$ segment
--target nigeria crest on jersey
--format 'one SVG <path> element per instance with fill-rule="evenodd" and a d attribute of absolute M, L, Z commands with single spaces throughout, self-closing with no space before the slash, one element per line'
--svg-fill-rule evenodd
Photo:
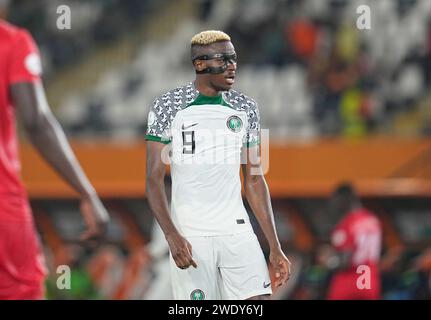
<path fill-rule="evenodd" d="M 233 115 L 228 118 L 226 123 L 228 128 L 233 132 L 237 133 L 237 132 L 241 131 L 243 124 L 241 118 L 235 115 Z"/>
<path fill-rule="evenodd" d="M 203 291 L 199 289 L 196 289 L 192 291 L 190 295 L 191 300 L 205 300 L 205 295 Z"/>

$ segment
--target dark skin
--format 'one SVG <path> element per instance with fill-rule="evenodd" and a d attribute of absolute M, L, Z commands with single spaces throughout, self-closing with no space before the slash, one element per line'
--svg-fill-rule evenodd
<path fill-rule="evenodd" d="M 275 269 L 276 287 L 281 286 L 289 279 L 291 271 L 291 264 L 282 251 L 276 232 L 270 198 L 269 191 L 259 163 L 256 159 L 259 152 L 259 146 L 241 150 L 246 152 L 249 158 L 253 160 L 242 166 L 245 185 L 246 197 L 266 237 L 271 249 L 270 262 Z M 197 268 L 196 263 L 193 259 L 191 244 L 180 234 L 171 219 L 164 185 L 165 165 L 161 158 L 162 149 L 166 146 L 161 143 L 153 141 L 147 141 L 147 196 L 150 206 L 166 237 L 173 258 L 177 266 L 183 270 L 191 266 Z M 208 96 L 216 96 L 222 91 L 228 91 L 232 86 L 237 67 L 236 63 L 229 63 L 227 68 L 222 74 L 196 74 L 195 87 L 202 94 Z M 233 45 L 230 41 L 225 41 L 198 48 L 196 55 L 220 53 L 230 54 L 235 52 Z M 195 60 L 194 65 L 195 69 L 199 71 L 211 67 L 219 67 L 223 65 L 223 61 L 219 59 L 211 60 Z M 267 294 L 249 298 L 254 300 L 267 299 Z"/>
<path fill-rule="evenodd" d="M 291 272 L 291 263 L 282 251 L 276 231 L 269 190 L 260 165 L 259 156 L 260 149 L 258 145 L 250 148 L 243 148 L 242 152 L 247 155 L 248 162 L 242 165 L 242 171 L 244 178 L 244 186 L 246 198 L 268 242 L 270 249 L 270 254 L 269 259 L 271 264 L 275 271 L 275 276 L 276 280 L 275 285 L 277 287 L 282 285 L 289 279 Z"/>
<path fill-rule="evenodd" d="M 196 74 L 195 85 L 197 90 L 204 95 L 209 96 L 216 96 L 222 91 L 230 90 L 233 84 L 228 81 L 228 77 L 235 77 L 237 65 L 235 64 L 228 64 L 228 68 L 221 74 Z M 199 55 L 219 53 L 231 54 L 235 52 L 234 47 L 230 41 L 225 41 L 219 42 L 198 49 Z M 208 67 L 218 67 L 222 66 L 224 62 L 220 59 L 214 59 L 212 60 L 195 60 L 194 65 L 195 69 L 199 71 L 206 69 Z"/>
<path fill-rule="evenodd" d="M 46 99 L 44 90 L 41 82 L 23 82 L 14 84 L 10 86 L 10 92 L 12 99 L 14 105 L 25 130 L 28 138 L 37 151 L 79 194 L 81 198 L 80 209 L 86 224 L 86 230 L 80 235 L 80 240 L 91 246 L 95 245 L 98 240 L 104 235 L 109 218 L 108 214 L 102 203 L 78 162 L 72 150 L 62 129 L 52 113 Z"/>
<path fill-rule="evenodd" d="M 6 19 L 8 13 L 8 9 L 7 5 L 5 6 L 0 6 L 0 19 Z"/>

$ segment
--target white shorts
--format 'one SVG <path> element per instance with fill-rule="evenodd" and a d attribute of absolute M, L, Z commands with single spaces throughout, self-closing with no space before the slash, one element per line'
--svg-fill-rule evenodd
<path fill-rule="evenodd" d="M 193 259 L 197 264 L 197 268 L 191 267 L 184 270 L 177 267 L 174 260 L 170 256 L 173 293 L 174 299 L 187 300 L 244 300 L 259 295 L 272 294 L 268 269 L 262 250 L 256 236 L 252 231 L 240 234 L 220 236 L 198 237 L 186 237 L 192 246 Z"/>

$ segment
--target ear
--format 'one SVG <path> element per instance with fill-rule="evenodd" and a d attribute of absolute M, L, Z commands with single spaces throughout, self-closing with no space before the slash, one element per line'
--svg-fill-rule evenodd
<path fill-rule="evenodd" d="M 205 61 L 201 60 L 195 60 L 194 64 L 195 68 L 197 71 L 201 71 L 205 69 L 206 68 L 206 64 Z"/>

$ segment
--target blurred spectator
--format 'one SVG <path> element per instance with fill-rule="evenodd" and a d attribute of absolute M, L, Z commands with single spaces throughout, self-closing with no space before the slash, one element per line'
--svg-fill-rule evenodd
<path fill-rule="evenodd" d="M 308 60 L 314 56 L 317 48 L 319 33 L 317 28 L 314 24 L 307 20 L 293 20 L 286 28 L 286 37 L 288 41 L 291 45 L 293 53 L 303 60 L 308 63 Z"/>
<path fill-rule="evenodd" d="M 332 212 L 341 219 L 337 224 L 331 236 L 331 242 L 337 252 L 337 262 L 328 292 L 327 298 L 331 300 L 340 300 L 351 299 L 355 300 L 368 299 L 379 299 L 381 295 L 381 289 L 379 264 L 382 236 L 382 231 L 380 223 L 377 217 L 371 212 L 362 206 L 354 189 L 350 184 L 343 184 L 338 186 L 330 199 L 329 204 Z"/>

